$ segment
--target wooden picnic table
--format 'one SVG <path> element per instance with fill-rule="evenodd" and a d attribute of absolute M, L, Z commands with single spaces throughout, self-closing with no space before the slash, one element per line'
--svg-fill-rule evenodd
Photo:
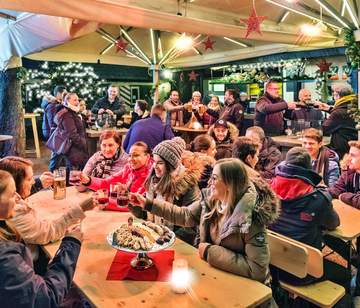
<path fill-rule="evenodd" d="M 178 132 L 182 135 L 181 136 L 185 141 L 188 145 L 191 141 L 193 141 L 197 135 L 204 134 L 208 132 L 208 128 L 203 128 L 195 129 L 182 126 L 175 126 L 171 128 L 173 129 L 173 131 Z"/>
<path fill-rule="evenodd" d="M 106 130 L 114 130 L 118 132 L 122 135 L 122 142 L 124 141 L 126 133 L 127 133 L 128 129 L 126 128 L 114 128 L 102 129 L 96 130 L 98 129 L 92 129 L 88 128 L 87 130 L 86 128 L 86 132 L 88 147 L 89 154 L 91 155 L 98 151 L 98 144 L 99 138 L 102 132 Z"/>
<path fill-rule="evenodd" d="M 279 136 L 272 136 L 271 138 L 276 142 L 277 142 L 280 147 L 281 152 L 284 158 L 285 158 L 287 152 L 293 147 L 300 146 L 301 148 L 302 144 L 302 140 L 301 136 L 293 136 L 281 135 Z M 323 139 L 323 145 L 328 145 L 330 142 L 330 137 L 324 136 Z"/>
<path fill-rule="evenodd" d="M 351 241 L 355 239 L 360 236 L 360 228 L 359 224 L 360 218 L 360 210 L 346 204 L 338 199 L 333 199 L 333 206 L 335 210 L 338 214 L 340 219 L 340 225 L 335 230 L 331 231 L 327 231 L 327 234 L 331 235 L 335 237 L 343 239 L 345 241 Z"/>
<path fill-rule="evenodd" d="M 175 258 L 182 258 L 187 260 L 192 273 L 193 281 L 190 292 L 186 294 L 177 294 L 172 291 L 168 282 L 123 280 L 123 281 L 106 280 L 107 274 L 116 252 L 106 241 L 107 234 L 128 220 L 129 213 L 94 210 L 86 213 L 86 217 L 82 224 L 82 229 L 84 233 L 84 239 L 74 278 L 74 282 L 91 303 L 97 307 L 187 307 L 254 307 L 269 300 L 271 296 L 271 289 L 261 283 L 213 268 L 206 262 L 199 258 L 197 249 L 178 239 L 170 249 L 175 249 Z M 70 206 L 80 202 L 91 193 L 78 193 L 73 186 L 67 189 L 67 200 L 53 200 L 52 191 L 42 191 L 32 195 L 29 199 L 33 207 L 37 209 L 42 217 L 51 218 L 56 218 Z M 43 246 L 46 252 L 53 258 L 59 245 L 59 241 Z"/>

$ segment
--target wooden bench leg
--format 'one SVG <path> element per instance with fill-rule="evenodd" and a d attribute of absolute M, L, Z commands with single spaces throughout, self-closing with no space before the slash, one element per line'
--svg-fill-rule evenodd
<path fill-rule="evenodd" d="M 35 148 L 36 156 L 37 158 L 41 158 L 40 148 L 38 135 L 36 122 L 36 118 L 34 117 L 30 120 L 32 120 L 32 126 L 34 138 Z"/>

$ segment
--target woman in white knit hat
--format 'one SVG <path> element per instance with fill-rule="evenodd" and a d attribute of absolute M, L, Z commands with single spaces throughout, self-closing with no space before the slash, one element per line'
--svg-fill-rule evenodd
<path fill-rule="evenodd" d="M 198 186 L 198 182 L 201 176 L 203 167 L 201 162 L 192 162 L 191 168 L 185 168 L 181 162 L 181 158 L 186 146 L 185 141 L 179 137 L 172 138 L 174 139 L 164 141 L 157 145 L 153 151 L 153 168 L 145 183 L 146 195 L 147 198 L 161 200 L 173 203 L 178 206 L 187 206 L 199 198 L 200 192 Z M 195 237 L 195 229 L 185 228 L 174 228 L 176 235 L 192 245 Z M 135 208 L 133 212 L 136 216 L 151 220 L 159 224 L 165 222 L 161 218 L 145 212 L 137 212 Z"/>

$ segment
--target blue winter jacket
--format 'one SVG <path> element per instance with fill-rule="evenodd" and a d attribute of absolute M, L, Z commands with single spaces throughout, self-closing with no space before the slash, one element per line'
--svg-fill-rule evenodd
<path fill-rule="evenodd" d="M 0 296 L 1 302 L 0 306 L 3 308 L 28 308 L 37 307 L 35 308 L 59 307 L 70 288 L 81 246 L 80 242 L 74 238 L 65 236 L 53 260 L 49 263 L 47 271 L 44 276 L 40 276 L 35 273 L 33 267 L 33 263 L 30 250 L 24 244 L 17 242 L 0 240 Z"/>
<path fill-rule="evenodd" d="M 142 141 L 148 145 L 151 150 L 158 144 L 162 141 L 172 139 L 174 135 L 171 129 L 170 125 L 163 123 L 159 116 L 153 114 L 150 118 L 139 120 L 134 123 L 130 128 L 126 135 L 123 146 L 127 154 L 129 153 L 131 146 L 138 141 Z"/>

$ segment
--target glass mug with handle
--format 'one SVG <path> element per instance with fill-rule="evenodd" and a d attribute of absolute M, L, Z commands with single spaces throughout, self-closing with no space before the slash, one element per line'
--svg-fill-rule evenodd
<path fill-rule="evenodd" d="M 100 210 L 101 209 L 105 209 L 109 204 L 109 190 L 107 189 L 98 189 L 94 194 L 94 196 L 99 205 Z"/>
<path fill-rule="evenodd" d="M 118 185 L 117 200 L 117 207 L 120 208 L 124 208 L 128 206 L 130 196 L 129 191 L 126 185 L 124 184 L 120 184 Z"/>

